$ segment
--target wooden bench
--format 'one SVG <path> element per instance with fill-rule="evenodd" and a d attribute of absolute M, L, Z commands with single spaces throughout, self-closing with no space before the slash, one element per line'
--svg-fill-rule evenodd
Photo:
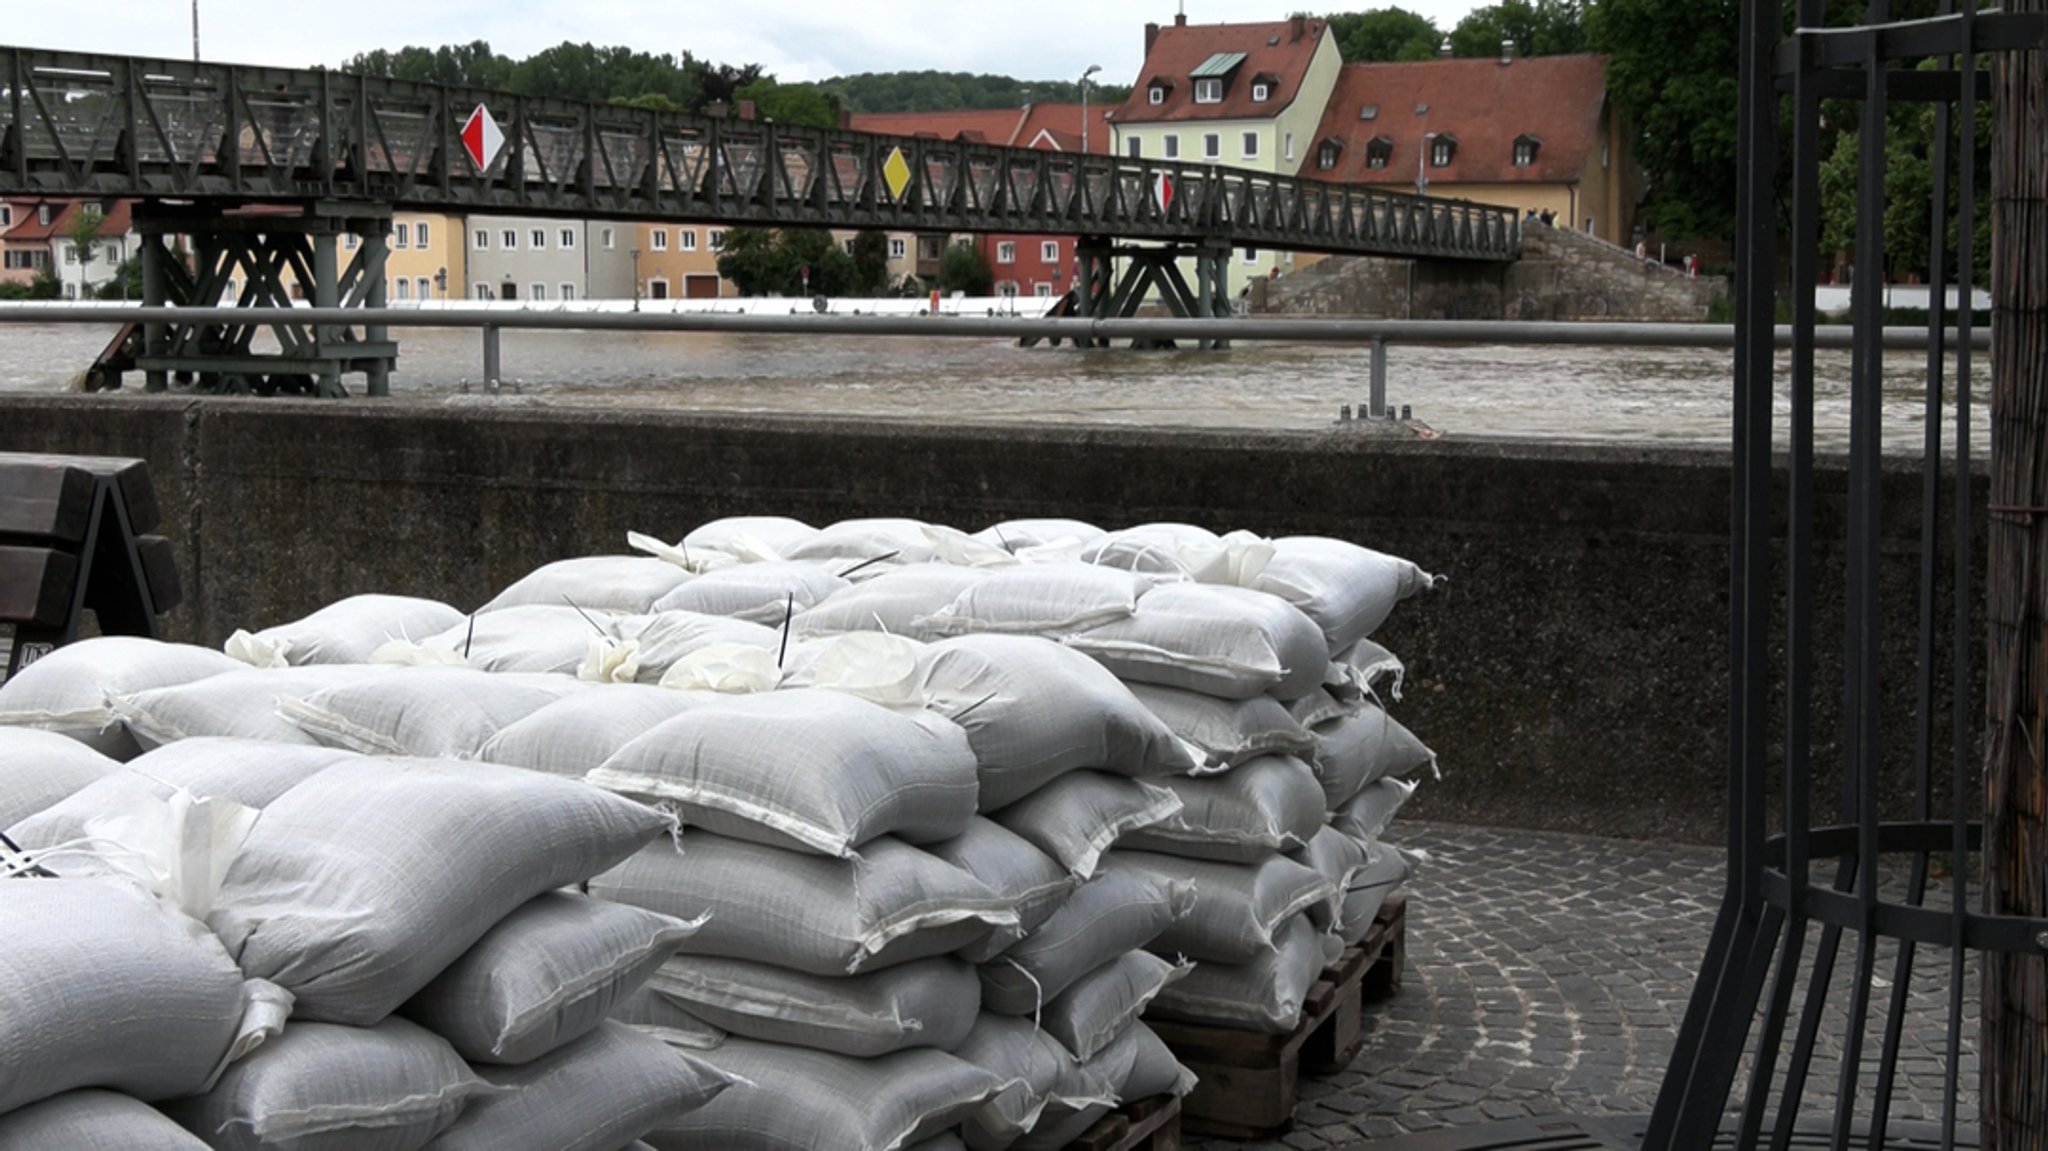
<path fill-rule="evenodd" d="M 182 590 L 169 540 L 150 533 L 161 524 L 161 512 L 146 462 L 138 459 L 0 452 L 0 628 L 12 627 L 12 639 L 4 670 L 9 676 L 55 647 L 76 639 L 88 610 L 100 634 L 157 637 L 157 616 L 181 602 Z"/>
<path fill-rule="evenodd" d="M 1375 1002 L 1398 988 L 1405 955 L 1405 898 L 1397 894 L 1386 901 L 1365 938 L 1324 969 L 1305 997 L 1301 1021 L 1291 1033 L 1276 1035 L 1169 1021 L 1147 1022 L 1187 1068 L 1199 1076 L 1197 1087 L 1183 1100 L 1182 1125 L 1188 1132 L 1248 1140 L 1262 1139 L 1290 1128 L 1298 1101 L 1300 1076 L 1337 1073 L 1348 1067 L 1363 1047 L 1362 1012 L 1370 982 Z"/>

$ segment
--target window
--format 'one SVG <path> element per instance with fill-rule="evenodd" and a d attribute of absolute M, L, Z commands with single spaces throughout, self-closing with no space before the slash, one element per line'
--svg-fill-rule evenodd
<path fill-rule="evenodd" d="M 1014 264 L 1016 260 L 1017 248 L 1015 241 L 1004 241 L 997 244 L 996 257 L 997 262 L 1003 264 Z"/>
<path fill-rule="evenodd" d="M 547 299 L 547 289 L 545 284 L 537 282 L 529 285 L 529 299 L 536 301 L 543 301 Z"/>
<path fill-rule="evenodd" d="M 573 301 L 577 299 L 577 293 L 576 286 L 572 283 L 562 283 L 559 287 L 559 299 L 566 301 Z"/>
<path fill-rule="evenodd" d="M 415 224 L 415 234 L 416 248 L 425 249 L 430 246 L 429 233 L 429 223 L 422 221 Z"/>
<path fill-rule="evenodd" d="M 1127 139 L 1126 143 L 1127 157 L 1133 159 L 1142 159 L 1142 142 L 1140 138 L 1134 136 Z"/>
<path fill-rule="evenodd" d="M 1060 261 L 1059 245 L 1057 241 L 1043 241 L 1041 245 L 1041 261 L 1045 263 L 1056 264 Z"/>
<path fill-rule="evenodd" d="M 65 250 L 65 263 L 68 265 L 75 265 L 78 261 L 78 253 L 76 245 L 67 242 L 64 246 Z"/>
<path fill-rule="evenodd" d="M 563 250 L 574 250 L 577 246 L 577 237 L 576 230 L 572 227 L 562 227 L 558 233 L 559 248 Z"/>
<path fill-rule="evenodd" d="M 544 251 L 546 247 L 546 233 L 544 228 L 532 228 L 530 232 L 531 249 L 535 251 Z"/>
<path fill-rule="evenodd" d="M 0 229 L 10 228 L 13 223 L 12 209 L 11 205 L 0 203 Z"/>
<path fill-rule="evenodd" d="M 907 243 L 902 237 L 894 237 L 889 240 L 889 258 L 893 260 L 900 260 L 905 258 L 907 253 Z"/>
<path fill-rule="evenodd" d="M 1164 104 L 1166 89 L 1160 85 L 1153 85 L 1148 90 L 1148 99 L 1150 104 L 1154 106 Z"/>
<path fill-rule="evenodd" d="M 1223 87 L 1221 78 L 1204 78 L 1195 81 L 1194 92 L 1195 103 L 1208 104 L 1221 103 Z"/>
<path fill-rule="evenodd" d="M 1601 150 L 1601 165 L 1604 170 L 1609 167 L 1609 145 L 1603 142 Z"/>
<path fill-rule="evenodd" d="M 487 283 L 478 282 L 473 285 L 473 298 L 482 301 L 488 301 L 494 299 L 491 287 Z"/>
<path fill-rule="evenodd" d="M 601 246 L 606 250 L 613 250 L 615 247 L 615 230 L 610 227 L 606 227 L 601 230 Z"/>
<path fill-rule="evenodd" d="M 343 235 L 343 246 L 345 250 L 352 251 L 357 248 L 359 241 L 359 237 L 353 233 L 348 233 Z"/>
<path fill-rule="evenodd" d="M 1252 101 L 1257 102 L 1266 102 L 1270 97 L 1270 85 L 1263 83 L 1255 83 L 1252 87 Z"/>
<path fill-rule="evenodd" d="M 501 233 L 501 244 L 504 251 L 517 251 L 517 233 L 515 229 L 504 229 Z"/>
<path fill-rule="evenodd" d="M 1204 150 L 1204 157 L 1208 159 L 1215 159 L 1220 158 L 1220 135 L 1215 133 L 1208 133 L 1203 136 Z"/>
<path fill-rule="evenodd" d="M 692 228 L 678 229 L 678 246 L 681 251 L 690 252 L 696 251 L 698 247 L 698 235 L 696 229 Z"/>
<path fill-rule="evenodd" d="M 1179 159 L 1179 139 L 1177 135 L 1169 135 L 1163 138 L 1163 157 L 1170 160 Z"/>
<path fill-rule="evenodd" d="M 51 221 L 51 207 L 47 204 L 39 204 L 37 208 L 37 220 L 39 226 L 48 226 Z"/>
<path fill-rule="evenodd" d="M 473 233 L 472 242 L 475 249 L 481 251 L 490 249 L 488 229 L 476 229 Z"/>
<path fill-rule="evenodd" d="M 1439 136 L 1432 142 L 1431 165 L 1435 167 L 1447 167 L 1452 161 L 1456 148 L 1456 142 L 1454 138 L 1447 136 Z"/>
<path fill-rule="evenodd" d="M 411 284 L 409 280 L 399 276 L 394 283 L 395 293 L 395 298 L 399 300 L 409 300 L 411 296 Z"/>
<path fill-rule="evenodd" d="M 653 299 L 660 300 L 669 298 L 669 285 L 667 280 L 658 278 L 649 281 L 649 296 Z"/>
<path fill-rule="evenodd" d="M 1034 285 L 1034 295 L 1039 298 L 1050 298 L 1053 293 L 1053 285 L 1043 282 L 1036 282 Z"/>
<path fill-rule="evenodd" d="M 1292 132 L 1284 134 L 1284 159 L 1290 162 L 1294 160 L 1296 155 L 1295 148 L 1295 138 Z"/>
<path fill-rule="evenodd" d="M 715 251 L 722 250 L 725 234 L 723 230 L 713 229 L 708 232 L 707 243 L 710 250 Z"/>
<path fill-rule="evenodd" d="M 1247 160 L 1256 160 L 1259 155 L 1259 136 L 1257 132 L 1247 131 L 1242 134 L 1242 157 Z"/>
<path fill-rule="evenodd" d="M 850 238 L 842 241 L 842 248 L 844 252 L 850 256 L 855 254 L 856 241 Z"/>
<path fill-rule="evenodd" d="M 655 251 L 667 251 L 669 237 L 666 229 L 653 229 L 651 236 L 651 248 Z"/>
<path fill-rule="evenodd" d="M 402 250 L 409 247 L 411 231 L 409 224 L 401 222 L 395 225 L 393 231 L 393 248 Z"/>
<path fill-rule="evenodd" d="M 1514 167 L 1528 167 L 1533 166 L 1541 142 L 1536 137 L 1524 135 L 1516 139 L 1513 146 L 1512 163 Z"/>
<path fill-rule="evenodd" d="M 1242 263 L 1249 266 L 1255 264 L 1258 258 L 1257 250 L 1252 248 L 1246 248 L 1241 250 L 1241 259 Z"/>

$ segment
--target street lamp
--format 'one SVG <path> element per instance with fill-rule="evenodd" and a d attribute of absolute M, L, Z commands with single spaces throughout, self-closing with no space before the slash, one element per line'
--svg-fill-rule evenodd
<path fill-rule="evenodd" d="M 193 59 L 196 64 L 200 62 L 200 33 L 199 0 L 192 0 Z"/>
<path fill-rule="evenodd" d="M 1416 181 L 1417 196 L 1425 195 L 1428 182 L 1425 167 L 1425 162 L 1433 140 L 1438 137 L 1440 133 L 1429 131 L 1423 134 L 1420 148 L 1418 152 L 1418 165 Z"/>
<path fill-rule="evenodd" d="M 637 313 L 640 309 L 641 285 L 639 270 L 640 249 L 636 246 L 630 249 L 633 274 L 633 311 Z"/>
<path fill-rule="evenodd" d="M 1082 145 L 1082 153 L 1085 157 L 1089 152 L 1088 80 L 1102 70 L 1100 65 L 1090 65 L 1081 76 L 1080 83 L 1083 120 Z"/>

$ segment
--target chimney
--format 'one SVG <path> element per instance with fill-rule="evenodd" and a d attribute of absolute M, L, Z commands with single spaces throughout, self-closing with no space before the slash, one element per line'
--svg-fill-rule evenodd
<path fill-rule="evenodd" d="M 1305 14 L 1297 13 L 1290 18 L 1290 42 L 1298 43 L 1305 35 L 1307 18 Z"/>
<path fill-rule="evenodd" d="M 1186 14 L 1183 9 L 1182 11 L 1177 12 L 1175 20 L 1175 27 L 1184 27 L 1188 24 Z"/>
<path fill-rule="evenodd" d="M 1516 44 L 1511 38 L 1504 38 L 1501 45 L 1500 64 L 1509 65 L 1513 63 L 1516 55 Z"/>
<path fill-rule="evenodd" d="M 1156 23 L 1148 22 L 1145 26 L 1145 53 L 1149 58 L 1160 32 L 1160 26 Z"/>

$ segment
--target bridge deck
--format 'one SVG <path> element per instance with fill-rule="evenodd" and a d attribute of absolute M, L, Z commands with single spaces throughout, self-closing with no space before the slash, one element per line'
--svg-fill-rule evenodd
<path fill-rule="evenodd" d="M 1233 169 L 724 120 L 342 74 L 0 47 L 0 194 L 189 199 L 233 204 L 322 200 L 368 202 L 426 211 L 932 232 L 1074 234 L 1133 240 L 1208 241 L 1287 250 L 1505 262 L 1519 255 L 1519 223 L 1511 209 Z M 505 147 L 479 170 L 461 146 L 462 125 L 481 104 L 504 126 Z"/>

